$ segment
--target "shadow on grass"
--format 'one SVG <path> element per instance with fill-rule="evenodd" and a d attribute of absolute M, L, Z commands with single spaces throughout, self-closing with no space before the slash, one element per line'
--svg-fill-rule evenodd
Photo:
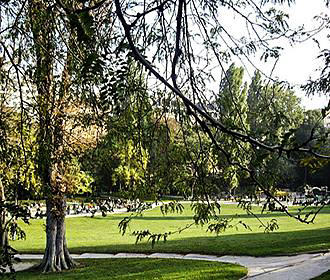
<path fill-rule="evenodd" d="M 101 280 L 110 279 L 182 279 L 223 279 L 234 280 L 242 278 L 247 273 L 246 269 L 237 265 L 203 261 L 156 259 L 114 259 L 96 260 L 91 259 L 89 260 L 78 260 L 82 266 L 71 271 L 67 271 L 60 273 L 54 273 L 40 274 L 40 272 L 23 272 L 17 273 L 17 280 L 22 280 L 37 279 L 41 280 L 66 279 L 82 279 L 86 280 L 95 279 Z"/>
<path fill-rule="evenodd" d="M 161 215 L 151 215 L 153 216 L 148 215 L 138 216 L 134 217 L 134 220 L 159 221 L 178 221 L 182 220 L 193 221 L 193 215 L 180 214 L 176 214 L 176 216 L 167 215 L 163 215 L 159 214 Z M 263 214 L 259 213 L 256 212 L 256 215 L 260 218 L 268 218 L 270 219 L 280 217 L 287 217 L 287 214 L 286 214 L 282 212 L 264 212 Z M 118 215 L 108 215 L 107 217 L 97 216 L 96 216 L 90 219 L 94 219 L 98 220 L 107 218 L 111 220 L 118 221 L 120 221 L 125 217 L 135 213 L 129 212 Z M 232 218 L 247 219 L 251 218 L 255 219 L 255 216 L 254 216 L 250 214 L 222 214 L 221 217 L 230 219 Z M 297 211 L 290 211 L 290 213 L 294 215 L 300 213 Z M 304 214 L 309 213 L 305 211 L 304 212 L 299 214 L 301 214 L 302 218 Z M 327 214 L 327 212 L 317 214 L 320 216 L 324 214 Z"/>
<path fill-rule="evenodd" d="M 225 235 L 202 237 L 193 237 L 178 239 L 173 238 L 180 238 L 179 234 L 168 237 L 166 242 L 161 241 L 152 248 L 151 243 L 143 242 L 136 244 L 116 244 L 97 246 L 89 246 L 71 247 L 70 250 L 73 253 L 82 253 L 86 252 L 105 253 L 131 252 L 152 253 L 156 252 L 173 253 L 196 253 L 218 255 L 242 255 L 259 256 L 282 255 L 329 250 L 330 246 L 330 228 L 324 228 L 322 229 L 287 232 L 259 233 L 253 233 Z"/>
<path fill-rule="evenodd" d="M 193 221 L 193 216 L 182 215 L 177 214 L 177 216 L 161 216 L 163 215 L 148 216 L 142 215 L 144 216 L 138 216 L 134 217 L 134 220 L 143 220 L 150 221 L 155 220 L 159 221 L 163 220 L 174 221 L 188 220 Z M 121 221 L 124 217 L 129 216 L 133 213 L 125 213 L 125 215 L 121 214 L 120 216 L 118 215 L 108 215 L 107 218 L 109 218 L 111 220 L 117 221 Z M 100 220 L 105 218 L 106 217 L 96 216 L 95 217 L 91 219 L 95 219 Z"/>

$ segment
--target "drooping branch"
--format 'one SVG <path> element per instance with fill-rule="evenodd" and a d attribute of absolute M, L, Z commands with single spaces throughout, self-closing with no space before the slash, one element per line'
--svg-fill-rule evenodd
<path fill-rule="evenodd" d="M 268 145 L 262 142 L 261 142 L 247 134 L 246 134 L 230 129 L 220 122 L 216 120 L 207 112 L 203 110 L 197 106 L 179 90 L 176 86 L 171 84 L 147 61 L 137 48 L 131 34 L 131 30 L 130 26 L 126 21 L 121 8 L 120 2 L 119 0 L 115 0 L 115 3 L 117 15 L 124 29 L 125 35 L 128 41 L 131 50 L 136 60 L 149 70 L 153 75 L 182 100 L 192 115 L 196 120 L 200 120 L 199 124 L 203 127 L 210 125 L 211 126 L 219 129 L 224 133 L 228 134 L 237 139 L 243 141 L 248 142 L 252 145 L 266 150 L 272 152 L 277 152 L 280 154 L 284 153 L 299 152 L 310 154 L 318 158 L 325 159 L 330 159 L 330 156 L 322 154 L 316 152 L 311 148 L 305 148 L 297 147 L 289 148 L 282 145 Z M 198 115 L 202 116 L 205 120 L 205 121 L 198 118 Z M 193 110 L 189 110 L 189 106 L 191 109 Z"/>
<path fill-rule="evenodd" d="M 182 22 L 178 18 L 177 25 L 175 47 L 172 65 L 172 84 L 166 79 L 145 59 L 136 46 L 131 33 L 131 29 L 129 25 L 126 21 L 121 8 L 119 0 L 115 0 L 115 3 L 117 15 L 122 25 L 132 53 L 136 60 L 149 70 L 152 74 L 183 101 L 188 111 L 194 118 L 218 150 L 223 154 L 230 165 L 238 166 L 243 171 L 247 172 L 258 188 L 280 205 L 281 211 L 285 213 L 289 216 L 301 222 L 309 224 L 313 222 L 317 213 L 322 210 L 320 210 L 313 214 L 311 219 L 303 218 L 299 215 L 295 215 L 289 212 L 285 205 L 269 191 L 266 187 L 261 184 L 255 176 L 255 171 L 245 166 L 239 162 L 233 161 L 230 154 L 221 147 L 211 131 L 211 128 L 216 128 L 237 140 L 249 143 L 255 147 L 264 149 L 269 152 L 277 152 L 280 156 L 283 152 L 286 153 L 297 152 L 309 154 L 322 159 L 330 159 L 329 155 L 320 154 L 316 152 L 311 148 L 303 148 L 302 146 L 292 147 L 294 148 L 287 147 L 283 144 L 277 145 L 268 145 L 254 138 L 247 134 L 236 131 L 229 128 L 219 121 L 213 118 L 209 113 L 198 106 L 183 94 L 178 87 L 176 80 L 176 67 L 180 54 L 180 45 Z M 178 14 L 182 13 L 182 9 L 184 1 L 179 1 Z"/>

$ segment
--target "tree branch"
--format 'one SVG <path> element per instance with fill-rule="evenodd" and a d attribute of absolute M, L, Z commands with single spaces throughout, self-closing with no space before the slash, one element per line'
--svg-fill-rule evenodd
<path fill-rule="evenodd" d="M 197 121 L 198 118 L 197 113 L 207 120 L 211 126 L 218 128 L 223 132 L 229 135 L 242 141 L 248 142 L 253 145 L 272 152 L 277 152 L 280 154 L 284 152 L 289 153 L 295 151 L 310 154 L 316 157 L 326 159 L 330 159 L 330 156 L 321 154 L 315 152 L 310 148 L 287 148 L 280 145 L 275 145 L 271 146 L 263 143 L 257 140 L 246 134 L 235 131 L 228 128 L 220 122 L 216 120 L 205 111 L 201 109 L 197 106 L 180 91 L 175 85 L 171 85 L 150 63 L 146 60 L 136 47 L 130 32 L 130 25 L 126 21 L 123 14 L 119 0 L 115 0 L 116 12 L 119 19 L 124 29 L 125 35 L 127 39 L 133 55 L 137 61 L 138 61 L 144 66 L 160 81 L 180 98 L 181 98 L 184 103 L 189 111 L 194 117 Z M 194 110 L 192 112 L 190 108 Z"/>

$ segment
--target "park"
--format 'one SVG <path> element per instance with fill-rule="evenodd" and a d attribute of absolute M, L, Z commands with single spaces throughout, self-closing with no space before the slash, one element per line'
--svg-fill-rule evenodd
<path fill-rule="evenodd" d="M 329 5 L 329 0 L 316 0 L 312 3 L 290 0 L 135 0 L 0 0 L 0 276 L 9 279 L 190 279 L 320 280 L 330 279 L 330 96 Z"/>
<path fill-rule="evenodd" d="M 329 248 L 330 240 L 328 232 L 330 208 L 325 208 L 319 215 L 315 224 L 307 226 L 297 222 L 293 222 L 284 214 L 267 212 L 259 216 L 265 222 L 275 217 L 280 225 L 280 229 L 272 233 L 264 233 L 259 224 L 253 217 L 249 217 L 243 209 L 238 210 L 237 204 L 223 204 L 222 216 L 235 219 L 238 223 L 241 219 L 252 229 L 232 228 L 219 235 L 210 234 L 203 229 L 195 226 L 191 229 L 173 235 L 168 241 L 159 243 L 152 247 L 150 242 L 140 242 L 136 244 L 136 237 L 132 235 L 134 231 L 147 228 L 151 231 L 165 232 L 171 229 L 176 229 L 190 223 L 193 215 L 189 202 L 183 203 L 185 210 L 180 214 L 174 213 L 163 215 L 158 206 L 148 211 L 142 216 L 137 216 L 132 223 L 128 233 L 123 236 L 118 229 L 119 221 L 127 216 L 128 212 L 121 213 L 105 216 L 72 216 L 67 219 L 67 240 L 70 245 L 70 252 L 75 255 L 86 253 L 107 254 L 130 253 L 151 255 L 155 253 L 182 254 L 198 254 L 222 256 L 227 255 L 240 256 L 273 256 L 294 255 L 304 253 L 326 252 Z M 181 259 L 171 263 L 168 258 L 161 265 L 152 258 L 146 261 L 133 259 L 132 264 L 126 263 L 132 259 L 110 259 L 77 259 L 85 265 L 78 269 L 79 273 L 85 273 L 86 269 L 90 270 L 91 279 L 109 279 L 110 275 L 114 277 L 113 269 L 119 271 L 115 279 L 153 279 L 162 275 L 163 279 L 216 279 L 240 279 L 246 274 L 246 270 L 233 265 L 226 267 L 218 266 L 213 263 L 209 264 L 202 263 L 191 264 L 186 260 L 187 264 Z M 14 242 L 16 249 L 22 254 L 40 254 L 44 251 L 45 236 L 42 230 L 44 221 L 40 219 L 35 219 L 25 229 L 27 236 L 26 240 L 19 240 Z M 29 272 L 24 274 L 18 272 L 17 279 L 34 279 L 38 273 Z M 72 280 L 74 273 L 61 277 Z M 261 208 L 255 205 L 256 213 L 260 214 Z M 48 274 L 42 277 L 36 279 L 44 279 L 52 277 Z M 129 270 L 119 268 L 129 266 L 133 267 Z M 155 259 L 162 262 L 162 259 Z M 114 260 L 119 263 L 113 263 Z"/>

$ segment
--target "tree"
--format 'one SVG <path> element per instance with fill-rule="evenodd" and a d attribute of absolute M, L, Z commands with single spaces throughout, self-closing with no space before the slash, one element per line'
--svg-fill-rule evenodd
<path fill-rule="evenodd" d="M 295 133 L 295 141 L 300 145 L 303 143 L 309 142 L 308 145 L 313 146 L 322 151 L 329 150 L 327 130 L 324 126 L 322 119 L 322 115 L 321 110 L 309 110 L 305 112 L 303 122 L 300 126 Z M 312 158 L 303 156 L 303 155 L 296 154 L 294 159 L 298 162 L 295 167 L 297 174 L 299 175 L 297 179 L 297 185 L 304 186 L 307 184 L 310 185 L 322 186 L 327 184 L 329 181 L 329 163 L 325 160 L 316 160 Z"/>
<path fill-rule="evenodd" d="M 114 91 L 109 94 L 109 88 L 104 84 L 101 93 L 104 99 L 102 106 L 105 111 L 103 118 L 103 130 L 100 138 L 96 146 L 87 150 L 80 160 L 85 167 L 92 172 L 95 178 L 95 187 L 97 192 L 122 192 L 129 191 L 132 193 L 138 190 L 136 186 L 140 186 L 144 178 L 147 163 L 149 158 L 147 146 L 147 141 L 152 124 L 152 111 L 149 98 L 146 91 L 143 70 L 130 62 L 130 59 L 125 59 L 121 63 L 122 69 L 116 83 L 111 90 Z"/>
<path fill-rule="evenodd" d="M 93 74 L 99 74 L 102 69 L 100 60 L 98 60 L 97 46 L 92 39 L 94 29 L 93 18 L 87 11 L 78 13 L 70 13 L 70 9 L 83 7 L 82 3 L 75 3 L 71 1 L 58 1 L 58 3 L 40 0 L 30 0 L 28 1 L 17 1 L 1 2 L 1 12 L 8 20 L 3 24 L 7 26 L 1 29 L 1 44 L 4 54 L 1 61 L 2 65 L 8 65 L 7 84 L 11 85 L 18 101 L 23 116 L 29 115 L 36 137 L 36 150 L 34 156 L 34 161 L 36 165 L 36 174 L 41 186 L 41 192 L 46 200 L 47 215 L 46 226 L 47 243 L 44 258 L 40 266 L 43 271 L 58 271 L 73 267 L 74 263 L 68 252 L 65 235 L 65 196 L 87 187 L 92 182 L 88 175 L 81 170 L 75 155 L 83 149 L 77 142 L 85 140 L 86 128 L 91 128 L 91 123 L 81 121 L 93 109 L 87 105 L 92 103 L 91 96 L 95 96 L 95 92 L 89 91 L 91 82 L 96 85 Z M 24 149 L 24 142 L 20 141 L 20 149 Z"/>
<path fill-rule="evenodd" d="M 321 95 L 330 96 L 330 53 L 329 49 L 323 49 L 317 59 L 323 60 L 323 65 L 317 70 L 320 76 L 314 79 L 310 79 L 303 85 L 300 87 L 305 91 L 307 95 Z M 319 166 L 324 166 L 330 163 L 327 161 L 321 160 L 311 159 L 305 161 L 305 181 L 306 183 L 307 170 L 307 166 L 309 162 L 312 167 Z M 328 104 L 324 104 L 324 108 L 322 108 L 321 113 L 322 119 L 329 117 L 330 111 L 330 100 Z M 323 150 L 329 150 L 327 142 L 328 142 L 328 134 L 324 134 L 322 138 L 318 140 L 322 143 Z M 328 1 L 324 1 L 327 8 L 329 8 L 330 2 Z M 312 130 L 309 139 L 311 139 L 315 136 L 313 134 L 314 130 Z M 324 23 L 328 23 L 328 19 L 324 18 L 323 21 Z M 318 126 L 316 122 L 313 126 L 314 127 Z M 327 36 L 329 37 L 329 33 Z"/>
<path fill-rule="evenodd" d="M 188 117 L 177 120 L 174 114 L 166 114 L 157 120 L 152 139 L 153 141 L 150 147 L 150 162 L 148 168 L 148 185 L 154 186 L 154 196 L 159 197 L 163 195 L 181 195 L 187 198 L 194 199 L 202 194 L 216 194 L 218 190 L 213 181 L 215 174 L 215 161 L 210 149 L 211 143 L 204 136 L 200 128 Z"/>
<path fill-rule="evenodd" d="M 64 192 L 61 185 L 60 171 L 55 169 L 60 163 L 60 159 L 64 156 L 61 152 L 61 147 L 63 144 L 63 138 L 61 127 L 63 124 L 63 108 L 68 88 L 69 73 L 64 73 L 69 69 L 64 69 L 61 92 L 57 95 L 54 94 L 54 80 L 55 50 L 56 52 L 54 25 L 49 13 L 49 8 L 44 1 L 29 1 L 28 11 L 34 47 L 34 55 L 36 63 L 35 67 L 34 80 L 37 91 L 38 129 L 37 139 L 38 145 L 37 161 L 38 165 L 38 173 L 44 190 L 46 195 L 46 231 L 47 239 L 45 253 L 41 266 L 44 271 L 57 271 L 70 268 L 74 266 L 74 261 L 70 256 L 68 250 L 65 237 L 65 225 L 64 220 L 65 212 L 65 207 Z M 66 68 L 70 65 L 65 65 Z"/>
<path fill-rule="evenodd" d="M 44 257 L 40 266 L 43 271 L 58 271 L 74 267 L 75 263 L 69 253 L 65 235 L 65 223 L 66 195 L 76 191 L 82 186 L 86 188 L 92 182 L 80 169 L 79 164 L 70 152 L 71 137 L 78 136 L 74 133 L 76 128 L 82 127 L 81 123 L 77 123 L 73 116 L 80 113 L 80 106 L 83 102 L 78 90 L 81 83 L 88 85 L 88 78 L 91 79 L 91 71 L 98 73 L 99 69 L 92 68 L 101 66 L 99 64 L 89 65 L 90 55 L 98 56 L 91 46 L 93 33 L 92 18 L 88 13 L 82 12 L 78 15 L 74 14 L 68 15 L 64 21 L 58 23 L 55 18 L 61 14 L 57 7 L 52 5 L 47 1 L 38 1 L 30 0 L 27 8 L 32 36 L 33 54 L 35 61 L 33 82 L 36 88 L 36 108 L 38 115 L 38 130 L 37 134 L 38 150 L 37 156 L 38 172 L 46 199 L 46 247 Z M 62 29 L 65 35 L 61 39 L 58 29 Z M 79 103 L 75 110 L 70 110 L 75 102 Z M 71 5 L 69 0 L 61 7 L 65 9 L 66 5 Z M 75 47 L 79 48 L 74 52 Z M 78 33 L 82 38 L 78 37 Z"/>
<path fill-rule="evenodd" d="M 256 71 L 249 87 L 248 94 L 248 103 L 249 107 L 248 118 L 251 129 L 250 133 L 256 138 L 270 145 L 278 143 L 282 143 L 286 145 L 290 144 L 295 138 L 295 132 L 300 126 L 303 120 L 304 113 L 300 105 L 300 101 L 295 95 L 293 91 L 283 88 L 279 84 L 262 81 L 260 72 Z M 271 188 L 275 187 L 287 186 L 293 178 L 288 178 L 288 170 L 294 170 L 294 165 L 293 160 L 290 155 L 279 157 L 275 154 L 260 149 L 255 151 L 252 159 L 251 164 L 258 168 L 258 173 L 259 179 L 268 182 Z"/>
<path fill-rule="evenodd" d="M 279 84 L 261 81 L 261 74 L 257 71 L 252 79 L 251 84 L 249 87 L 248 95 L 249 113 L 249 121 L 251 128 L 252 135 L 258 139 L 262 139 L 267 143 L 271 144 L 280 142 L 285 137 L 283 136 L 292 129 L 299 127 L 303 119 L 303 111 L 300 105 L 300 100 L 296 96 L 293 91 L 284 88 Z"/>
<path fill-rule="evenodd" d="M 236 67 L 233 63 L 226 72 L 225 76 L 220 83 L 220 87 L 219 96 L 216 100 L 216 106 L 219 107 L 220 114 L 219 119 L 225 126 L 245 133 L 249 131 L 249 126 L 247 118 L 248 111 L 247 96 L 247 84 L 243 84 L 244 69 L 241 67 Z M 217 151 L 219 169 L 222 170 L 222 175 L 227 181 L 230 189 L 237 188 L 239 185 L 240 177 L 244 176 L 244 172 L 240 169 L 239 165 L 244 166 L 248 166 L 250 154 L 250 145 L 247 143 L 242 143 L 220 131 L 217 141 L 221 144 L 221 148 L 226 151 L 227 155 L 232 159 L 238 162 L 237 166 L 226 163 L 223 152 Z"/>

